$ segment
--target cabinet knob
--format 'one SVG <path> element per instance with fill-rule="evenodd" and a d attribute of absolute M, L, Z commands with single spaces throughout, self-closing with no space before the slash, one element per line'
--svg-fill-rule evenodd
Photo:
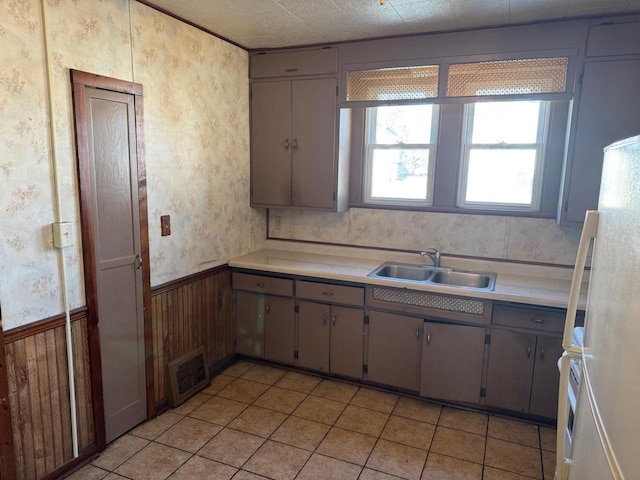
<path fill-rule="evenodd" d="M 323 314 L 323 324 L 327 325 L 325 324 L 327 324 L 327 315 L 325 314 Z"/>
<path fill-rule="evenodd" d="M 293 138 L 292 143 L 292 149 L 298 149 L 298 147 L 297 138 Z"/>
<path fill-rule="evenodd" d="M 418 327 L 416 330 L 416 340 L 419 340 L 420 330 Z"/>
<path fill-rule="evenodd" d="M 428 344 L 430 344 L 431 336 L 431 334 L 429 333 L 427 333 L 426 342 Z"/>
<path fill-rule="evenodd" d="M 262 282 L 257 282 L 256 285 L 257 287 L 264 288 L 266 287 L 266 283 Z"/>
<path fill-rule="evenodd" d="M 533 318 L 531 321 L 537 324 L 545 324 L 546 322 L 547 321 L 541 318 Z"/>
<path fill-rule="evenodd" d="M 532 348 L 531 345 L 528 345 L 527 350 L 527 358 L 529 358 L 530 357 Z"/>
<path fill-rule="evenodd" d="M 542 361 L 544 358 L 545 353 L 545 349 L 543 345 L 541 348 L 540 355 Z"/>
<path fill-rule="evenodd" d="M 328 296 L 334 296 L 334 293 L 329 291 L 322 291 L 323 295 Z"/>
<path fill-rule="evenodd" d="M 286 138 L 284 142 L 284 149 L 288 151 L 290 146 L 290 143 L 289 138 Z"/>
<path fill-rule="evenodd" d="M 266 307 L 266 313 L 269 314 L 270 312 L 270 305 L 267 304 Z"/>
<path fill-rule="evenodd" d="M 333 314 L 332 317 L 332 325 L 335 326 L 336 324 L 336 314 Z"/>

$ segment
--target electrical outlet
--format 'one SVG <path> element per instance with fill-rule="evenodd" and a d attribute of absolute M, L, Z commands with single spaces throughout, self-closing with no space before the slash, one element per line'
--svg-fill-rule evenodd
<path fill-rule="evenodd" d="M 69 247 L 74 245 L 73 230 L 73 224 L 70 222 L 61 222 L 53 224 L 53 234 L 54 246 L 57 248 L 62 248 Z"/>
<path fill-rule="evenodd" d="M 161 223 L 161 236 L 168 236 L 171 234 L 170 219 L 170 215 L 164 215 L 160 217 Z"/>

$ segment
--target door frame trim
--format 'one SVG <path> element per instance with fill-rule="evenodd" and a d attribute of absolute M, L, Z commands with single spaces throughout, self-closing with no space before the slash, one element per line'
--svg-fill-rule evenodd
<path fill-rule="evenodd" d="M 9 395 L 8 373 L 5 348 L 5 339 L 2 327 L 2 312 L 0 307 L 0 430 L 3 434 L 0 443 L 0 477 L 6 480 L 16 480 L 16 474 L 15 449 L 14 445 L 13 432 L 11 413 L 11 407 Z"/>
<path fill-rule="evenodd" d="M 70 71 L 72 87 L 74 121 L 76 133 L 76 145 L 78 176 L 85 291 L 87 307 L 88 337 L 94 422 L 98 451 L 102 451 L 106 445 L 106 440 L 99 332 L 96 260 L 94 254 L 95 243 L 92 228 L 95 216 L 92 205 L 92 190 L 90 178 L 90 158 L 88 146 L 87 117 L 85 102 L 87 87 L 129 94 L 134 96 L 139 207 L 143 287 L 145 362 L 147 419 L 156 416 L 154 386 L 153 343 L 152 326 L 149 243 L 148 226 L 146 165 L 145 156 L 143 106 L 143 88 L 141 84 L 111 78 L 71 69 Z"/>

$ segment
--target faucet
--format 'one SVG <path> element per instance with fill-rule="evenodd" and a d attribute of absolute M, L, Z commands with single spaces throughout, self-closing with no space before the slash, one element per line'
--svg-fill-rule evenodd
<path fill-rule="evenodd" d="M 441 255 L 439 250 L 435 248 L 430 248 L 425 251 L 421 251 L 420 253 L 421 257 L 423 257 L 428 256 L 432 261 L 434 266 L 436 267 L 440 267 L 441 259 Z"/>

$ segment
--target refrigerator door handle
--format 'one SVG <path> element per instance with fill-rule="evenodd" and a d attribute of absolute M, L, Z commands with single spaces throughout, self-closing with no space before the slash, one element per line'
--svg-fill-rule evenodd
<path fill-rule="evenodd" d="M 569 385 L 570 365 L 571 359 L 580 359 L 579 355 L 569 352 L 564 352 L 561 358 L 560 367 L 560 374 L 558 404 L 557 432 L 556 447 L 556 468 L 554 480 L 567 480 L 569 476 L 569 472 L 571 464 L 571 459 L 567 457 L 566 446 L 567 448 L 566 440 L 569 417 Z"/>
<path fill-rule="evenodd" d="M 581 353 L 581 349 L 572 345 L 572 338 L 582 280 L 589 248 L 591 238 L 596 238 L 598 229 L 598 223 L 599 215 L 598 211 L 592 210 L 587 211 L 578 249 L 575 268 L 573 274 L 568 304 L 562 345 L 564 350 L 575 353 Z"/>

